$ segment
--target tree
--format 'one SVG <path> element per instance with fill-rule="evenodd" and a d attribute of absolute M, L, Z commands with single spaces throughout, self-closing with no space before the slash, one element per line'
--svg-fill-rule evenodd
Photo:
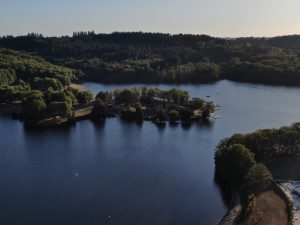
<path fill-rule="evenodd" d="M 190 109 L 186 108 L 182 109 L 181 109 L 180 113 L 180 117 L 183 122 L 187 122 L 190 121 L 191 117 L 192 117 L 193 113 Z"/>
<path fill-rule="evenodd" d="M 24 100 L 22 104 L 23 114 L 26 121 L 32 123 L 36 123 L 41 117 L 42 113 L 47 107 L 46 102 L 45 104 L 44 98 L 42 93 L 38 91 L 32 91 L 29 95 L 26 100 Z"/>
<path fill-rule="evenodd" d="M 112 100 L 112 94 L 110 92 L 106 91 L 101 91 L 96 95 L 96 99 L 99 99 L 103 101 L 104 102 L 106 102 Z"/>
<path fill-rule="evenodd" d="M 179 114 L 177 110 L 171 110 L 170 112 L 169 110 L 169 115 L 170 123 L 176 123 L 177 122 L 179 118 Z"/>
<path fill-rule="evenodd" d="M 103 118 L 109 115 L 108 110 L 106 106 L 101 99 L 97 98 L 96 99 L 94 103 L 93 111 L 92 112 L 92 116 L 94 119 Z"/>
<path fill-rule="evenodd" d="M 51 88 L 49 88 L 47 92 L 45 94 L 45 98 L 48 103 L 51 102 L 60 102 L 67 101 L 67 96 L 64 91 L 55 91 Z"/>
<path fill-rule="evenodd" d="M 63 86 L 60 81 L 54 78 L 47 78 L 49 77 L 43 78 L 35 77 L 31 85 L 33 89 L 41 90 L 42 91 L 47 91 L 50 87 L 52 90 L 59 91 L 59 90 L 61 91 L 63 90 Z"/>
<path fill-rule="evenodd" d="M 91 91 L 80 91 L 82 92 L 78 92 L 76 97 L 79 103 L 80 103 L 84 104 L 89 102 L 93 99 L 93 95 Z"/>
<path fill-rule="evenodd" d="M 199 98 L 193 98 L 191 102 L 191 107 L 195 110 L 199 109 L 202 110 L 205 105 L 205 101 L 203 99 Z"/>
<path fill-rule="evenodd" d="M 214 102 L 207 102 L 204 106 L 202 113 L 202 118 L 206 119 L 207 118 L 215 111 L 215 107 L 213 103 Z"/>
<path fill-rule="evenodd" d="M 247 174 L 245 178 L 245 188 L 248 193 L 252 193 L 256 194 L 262 191 L 266 188 L 272 183 L 273 179 L 271 172 L 262 164 L 260 162 L 259 164 L 255 164 L 255 165 L 251 167 Z"/>
<path fill-rule="evenodd" d="M 65 101 L 61 102 L 51 102 L 48 107 L 47 110 L 49 114 L 47 115 L 50 116 L 58 116 L 67 118 L 71 118 L 72 114 L 72 105 L 67 102 L 68 101 Z"/>
<path fill-rule="evenodd" d="M 226 151 L 221 152 L 217 152 L 215 155 L 216 169 L 218 174 L 220 175 L 226 180 L 236 187 L 239 187 L 242 183 L 243 185 L 245 175 L 247 174 L 250 168 L 256 164 L 254 157 L 254 154 L 247 148 L 243 145 L 239 144 L 233 144 L 235 145 L 230 145 Z"/>
<path fill-rule="evenodd" d="M 139 95 L 138 91 L 133 89 L 123 89 L 125 90 L 115 91 L 115 100 L 120 104 L 132 105 L 133 104 L 138 101 Z"/>
<path fill-rule="evenodd" d="M 16 74 L 14 70 L 10 69 L 0 69 L 0 86 L 5 85 L 9 85 L 13 84 L 16 80 Z"/>
<path fill-rule="evenodd" d="M 168 91 L 168 97 L 169 101 L 174 103 L 180 105 L 181 101 L 181 91 L 178 89 L 174 88 Z"/>
<path fill-rule="evenodd" d="M 159 110 L 158 110 L 154 118 L 156 122 L 162 123 L 162 122 L 166 121 L 166 117 L 165 112 L 161 109 Z"/>

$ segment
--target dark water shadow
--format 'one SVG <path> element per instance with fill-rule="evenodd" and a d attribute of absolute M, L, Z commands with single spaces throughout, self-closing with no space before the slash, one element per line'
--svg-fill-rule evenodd
<path fill-rule="evenodd" d="M 221 194 L 222 199 L 225 205 L 229 208 L 231 206 L 232 200 L 232 190 L 231 186 L 220 177 L 215 170 L 214 177 L 214 183 L 215 185 L 218 189 Z"/>
<path fill-rule="evenodd" d="M 169 127 L 172 129 L 177 129 L 179 127 L 179 123 L 177 122 L 169 122 Z"/>
<path fill-rule="evenodd" d="M 154 123 L 158 129 L 159 132 L 161 133 L 165 130 L 166 126 L 166 122 L 163 122 L 159 123 Z"/>
<path fill-rule="evenodd" d="M 139 121 L 135 121 L 135 122 L 138 127 L 142 127 L 144 122 L 143 120 Z"/>
<path fill-rule="evenodd" d="M 193 122 L 183 122 L 182 121 L 181 126 L 183 130 L 188 130 L 193 126 Z"/>
<path fill-rule="evenodd" d="M 106 118 L 101 118 L 99 119 L 95 119 L 91 120 L 92 124 L 93 124 L 94 128 L 99 129 L 103 129 L 105 126 L 106 122 Z"/>
<path fill-rule="evenodd" d="M 196 128 L 200 129 L 201 130 L 205 129 L 206 130 L 212 130 L 213 128 L 214 122 L 210 120 L 198 120 L 200 121 L 195 121 L 194 123 Z"/>
<path fill-rule="evenodd" d="M 23 125 L 23 129 L 24 131 L 22 136 L 22 140 L 23 146 L 25 151 L 24 152 L 26 156 L 26 160 L 35 160 L 40 158 L 47 157 L 52 154 L 61 154 L 60 157 L 64 154 L 68 154 L 68 153 L 71 148 L 70 139 L 72 138 L 72 134 L 75 129 L 76 124 L 72 125 L 59 126 L 51 127 L 35 127 Z"/>
<path fill-rule="evenodd" d="M 45 127 L 31 126 L 24 124 L 23 125 L 24 134 L 37 135 L 37 136 L 40 135 L 47 133 L 53 133 L 66 134 L 70 132 L 70 131 L 76 127 L 76 123 L 71 123 L 73 124 L 68 124 L 59 126 Z"/>

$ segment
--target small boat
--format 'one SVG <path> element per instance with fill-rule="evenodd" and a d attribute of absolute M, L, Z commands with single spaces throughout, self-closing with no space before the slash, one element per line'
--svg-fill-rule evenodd
<path fill-rule="evenodd" d="M 210 96 L 208 95 L 205 97 L 210 98 Z"/>
<path fill-rule="evenodd" d="M 213 119 L 217 119 L 221 116 L 216 116 L 214 117 L 213 118 Z"/>

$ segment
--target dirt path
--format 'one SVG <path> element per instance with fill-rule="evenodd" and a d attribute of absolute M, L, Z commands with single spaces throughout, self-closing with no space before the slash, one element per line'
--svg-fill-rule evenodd
<path fill-rule="evenodd" d="M 288 220 L 288 219 L 286 211 L 286 205 L 283 199 L 277 194 L 272 190 L 269 190 L 256 197 L 256 206 L 255 206 L 251 221 L 249 225 L 286 225 Z"/>
<path fill-rule="evenodd" d="M 75 118 L 80 118 L 85 117 L 89 115 L 90 115 L 93 109 L 93 107 L 91 106 L 89 107 L 76 110 L 75 111 Z"/>
<path fill-rule="evenodd" d="M 84 89 L 84 88 L 81 84 L 77 84 L 74 83 L 70 84 L 70 86 L 71 87 L 80 91 L 83 91 Z"/>

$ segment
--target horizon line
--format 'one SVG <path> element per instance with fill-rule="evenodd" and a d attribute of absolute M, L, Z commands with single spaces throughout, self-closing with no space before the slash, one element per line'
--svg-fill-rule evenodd
<path fill-rule="evenodd" d="M 216 36 L 208 34 L 202 33 L 178 33 L 162 32 L 156 31 L 158 32 L 152 31 L 121 31 L 101 32 L 96 32 L 92 30 L 84 30 L 80 31 L 73 31 L 71 35 L 69 34 L 60 34 L 62 35 L 56 34 L 47 35 L 40 32 L 31 32 L 20 34 L 0 34 L 0 38 L 12 36 L 13 37 L 22 37 L 31 35 L 35 34 L 45 38 L 52 38 L 57 37 L 55 38 L 68 37 L 73 37 L 74 33 L 78 33 L 82 32 L 82 33 L 99 35 L 103 34 L 106 35 L 110 35 L 116 33 L 133 33 L 152 34 L 161 34 L 173 36 L 182 35 L 204 36 L 208 36 L 213 38 L 228 39 L 249 38 L 264 38 L 266 39 L 278 37 L 295 36 L 300 36 L 300 34 L 294 33 L 288 34 L 284 34 L 269 36 L 261 36 L 257 35 L 257 36 L 253 35 L 237 36 Z"/>

